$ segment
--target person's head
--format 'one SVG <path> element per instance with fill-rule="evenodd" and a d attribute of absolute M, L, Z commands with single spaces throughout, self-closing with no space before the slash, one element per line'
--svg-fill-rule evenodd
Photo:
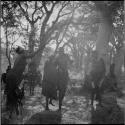
<path fill-rule="evenodd" d="M 22 47 L 18 46 L 15 50 L 15 53 L 18 54 L 23 54 L 24 53 L 24 49 Z"/>

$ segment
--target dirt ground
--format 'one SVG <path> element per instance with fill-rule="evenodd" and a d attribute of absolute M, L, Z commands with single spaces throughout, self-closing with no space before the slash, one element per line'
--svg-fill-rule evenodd
<path fill-rule="evenodd" d="M 62 109 L 62 117 L 61 124 L 89 124 L 91 121 L 91 106 L 86 107 L 85 98 L 84 96 L 66 95 L 64 99 Z M 41 90 L 43 90 L 39 87 L 36 87 L 34 96 L 29 96 L 29 95 L 27 92 L 25 98 L 23 112 L 22 116 L 18 117 L 18 119 L 16 115 L 13 115 L 13 117 L 11 121 L 9 122 L 12 124 L 24 124 L 30 117 L 36 113 L 41 112 L 45 110 L 45 97 L 41 95 Z M 125 112 L 125 96 L 121 98 L 119 98 L 118 97 L 117 102 L 123 109 Z M 54 106 L 49 105 L 50 110 L 56 111 L 57 109 L 58 111 L 58 101 L 54 101 L 52 102 L 56 105 Z M 8 116 L 6 112 L 2 111 L 2 117 L 8 119 Z M 4 110 L 4 102 L 2 105 L 2 110 Z M 123 89 L 124 94 L 125 93 L 125 89 Z"/>

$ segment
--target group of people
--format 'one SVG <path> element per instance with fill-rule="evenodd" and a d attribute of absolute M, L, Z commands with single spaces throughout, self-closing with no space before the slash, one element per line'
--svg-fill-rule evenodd
<path fill-rule="evenodd" d="M 41 83 L 41 81 L 40 77 L 42 77 L 34 65 L 34 63 L 29 63 L 27 60 L 27 56 L 24 50 L 19 47 L 14 51 L 18 54 L 18 55 L 14 63 L 13 69 L 9 66 L 7 69 L 6 73 L 2 75 L 1 79 L 5 84 L 5 92 L 7 100 L 6 106 L 10 111 L 10 117 L 11 115 L 13 110 L 16 109 L 17 114 L 19 114 L 18 108 L 19 102 L 21 105 L 21 101 L 24 96 L 24 82 L 22 86 L 22 89 L 18 89 L 23 80 L 29 75 L 30 91 L 32 95 L 35 82 Z M 59 110 L 61 110 L 62 102 L 65 95 L 66 90 L 69 79 L 68 71 L 68 67 L 72 62 L 68 55 L 64 53 L 64 48 L 60 47 L 58 55 L 54 55 L 50 56 L 48 60 L 45 62 L 44 69 L 44 73 L 42 83 L 42 93 L 46 98 L 46 110 L 49 110 L 49 104 L 54 105 L 52 101 L 53 99 L 55 100 L 59 99 Z M 92 87 L 91 92 L 91 104 L 93 105 L 95 94 L 99 101 L 100 106 L 101 104 L 101 95 L 100 86 L 101 86 L 105 76 L 105 66 L 104 61 L 102 58 L 98 58 L 98 54 L 95 50 L 92 55 L 91 64 L 91 69 L 89 73 L 90 74 L 85 74 L 85 86 L 88 82 L 90 83 Z M 114 65 L 111 66 L 110 74 L 113 79 L 114 79 L 115 75 L 114 74 Z M 27 73 L 28 74 L 27 76 L 24 72 L 27 64 L 29 65 L 29 69 Z"/>
<path fill-rule="evenodd" d="M 10 118 L 12 113 L 15 109 L 17 116 L 19 113 L 19 112 L 18 108 L 20 104 L 22 105 L 21 101 L 24 97 L 24 80 L 27 79 L 28 79 L 30 88 L 30 93 L 33 94 L 34 85 L 38 83 L 34 83 L 37 82 L 38 82 L 40 86 L 41 82 L 41 78 L 39 77 L 42 77 L 40 72 L 36 69 L 36 65 L 35 67 L 33 62 L 31 62 L 29 63 L 28 57 L 25 51 L 25 50 L 20 47 L 18 47 L 15 49 L 16 57 L 13 67 L 8 66 L 6 73 L 2 73 L 5 75 L 2 75 L 1 80 L 3 83 L 4 81 L 4 93 L 6 96 L 6 107 L 10 112 L 10 116 L 9 114 Z M 51 98 L 50 103 L 52 99 L 57 99 L 57 85 L 53 85 L 58 83 L 56 81 L 57 77 L 57 74 L 51 74 L 51 70 L 53 73 L 53 69 L 60 70 L 61 70 L 65 73 L 62 74 L 65 75 L 64 79 L 67 79 L 63 81 L 65 82 L 63 88 L 66 88 L 66 82 L 68 78 L 67 61 L 69 59 L 68 57 L 64 52 L 63 48 L 61 48 L 59 52 L 59 56 L 56 58 L 52 56 L 46 63 L 44 67 L 44 74 L 42 84 L 43 89 L 42 90 L 43 95 L 44 95 L 48 98 L 49 96 L 50 100 Z M 27 64 L 29 69 L 30 70 L 26 71 L 26 68 Z M 66 92 L 63 92 L 63 96 L 64 98 L 64 93 Z M 60 88 L 61 89 L 59 85 L 58 88 Z M 22 86 L 22 88 L 19 87 Z M 53 66 L 48 66 L 51 65 Z M 49 83 L 51 82 L 52 84 Z M 55 65 L 55 69 L 54 67 Z M 50 68 L 54 68 L 52 69 Z"/>
<path fill-rule="evenodd" d="M 44 74 L 42 84 L 42 93 L 46 98 L 46 110 L 48 110 L 49 109 L 48 104 L 49 101 L 49 104 L 54 105 L 52 102 L 53 98 L 55 100 L 59 99 L 59 109 L 61 110 L 62 101 L 65 95 L 66 90 L 69 78 L 68 71 L 68 66 L 71 61 L 68 55 L 64 53 L 64 49 L 60 47 L 59 52 L 57 56 L 55 55 L 50 56 L 48 60 L 45 62 L 44 69 Z"/>

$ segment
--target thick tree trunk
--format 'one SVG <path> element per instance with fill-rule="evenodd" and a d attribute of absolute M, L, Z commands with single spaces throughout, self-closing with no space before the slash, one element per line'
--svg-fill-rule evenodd
<path fill-rule="evenodd" d="M 110 64 L 110 57 L 108 53 L 109 46 L 108 43 L 112 32 L 112 28 L 110 24 L 109 23 L 106 18 L 102 17 L 103 20 L 102 21 L 100 24 L 99 28 L 97 41 L 96 45 L 96 49 L 99 53 L 99 57 L 104 59 L 105 64 L 106 68 L 106 76 L 109 72 Z"/>
<path fill-rule="evenodd" d="M 9 47 L 8 34 L 8 27 L 6 25 L 5 31 L 6 29 L 5 33 L 6 37 L 6 56 L 8 60 L 9 66 L 11 66 L 11 62 L 9 54 Z"/>
<path fill-rule="evenodd" d="M 114 60 L 115 64 L 115 72 L 117 79 L 118 83 L 120 83 L 120 78 L 122 71 L 122 67 L 124 64 L 125 48 L 124 46 L 119 50 L 118 51 L 115 56 Z"/>
<path fill-rule="evenodd" d="M 35 23 L 33 22 L 30 23 L 31 29 L 31 30 L 29 38 L 29 52 L 32 53 L 34 52 L 35 40 L 34 42 L 35 34 Z M 40 54 L 41 51 L 35 55 L 32 59 L 32 60 L 36 65 L 36 69 L 39 65 L 38 61 L 39 63 L 41 59 L 41 52 Z"/>
<path fill-rule="evenodd" d="M 39 66 L 41 61 L 43 50 L 41 50 L 38 54 L 34 56 L 32 60 L 35 62 L 37 69 Z"/>
<path fill-rule="evenodd" d="M 1 37 L 0 40 L 0 79 L 1 77 L 2 71 L 1 64 L 2 60 L 2 56 L 1 43 Z"/>
<path fill-rule="evenodd" d="M 34 52 L 34 43 L 35 31 L 34 23 L 29 24 L 31 25 L 31 31 L 29 39 L 29 50 L 30 52 Z"/>
<path fill-rule="evenodd" d="M 2 52 L 1 45 L 2 42 L 1 42 L 1 36 L 0 36 L 0 79 L 1 79 L 1 74 L 2 74 L 2 67 L 1 64 L 2 64 L 2 53 L 1 53 Z M 1 9 L 2 7 L 1 7 L 1 2 L 0 2 L 0 18 L 2 16 L 2 9 Z M 1 98 L 0 98 L 0 104 L 2 104 L 2 102 L 1 102 Z M 1 88 L 1 82 L 0 82 L 0 88 Z M 1 112 L 1 108 L 0 108 L 0 112 Z M 1 121 L 1 118 L 0 118 L 0 121 Z M 1 81 L 1 80 L 0 81 Z M 1 97 L 2 97 L 2 96 Z M 2 114 L 2 113 L 1 113 Z"/>
<path fill-rule="evenodd" d="M 125 72 L 125 53 L 124 55 L 124 74 Z"/>
<path fill-rule="evenodd" d="M 2 59 L 1 46 L 1 38 L 0 36 L 0 78 L 1 80 L 2 69 L 1 64 L 2 60 L 1 59 Z M 0 83 L 0 89 L 1 87 L 1 81 Z M 0 100 L 0 105 L 1 103 L 1 98 Z M 0 111 L 1 113 L 1 109 L 0 107 Z M 0 119 L 1 121 L 1 117 Z"/>

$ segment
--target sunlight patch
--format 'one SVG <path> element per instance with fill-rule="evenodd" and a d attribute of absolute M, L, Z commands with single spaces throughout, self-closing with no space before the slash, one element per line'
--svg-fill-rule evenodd
<path fill-rule="evenodd" d="M 33 110 L 33 106 L 27 106 L 28 111 L 29 110 Z"/>
<path fill-rule="evenodd" d="M 50 110 L 55 110 L 53 111 L 58 110 L 58 106 L 55 106 L 49 105 Z"/>
<path fill-rule="evenodd" d="M 36 105 L 38 106 L 35 106 L 31 109 L 36 113 L 40 112 L 45 109 L 40 105 Z"/>
<path fill-rule="evenodd" d="M 27 104 L 30 104 L 34 101 L 29 100 L 24 102 Z"/>
<path fill-rule="evenodd" d="M 30 100 L 35 101 L 36 100 L 36 96 L 35 98 L 34 96 L 30 98 Z"/>

